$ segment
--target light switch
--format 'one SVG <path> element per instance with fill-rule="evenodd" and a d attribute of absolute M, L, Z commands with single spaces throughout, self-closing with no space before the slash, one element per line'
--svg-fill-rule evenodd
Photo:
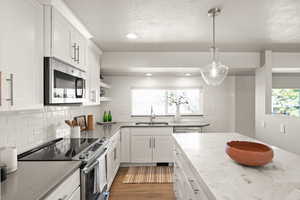
<path fill-rule="evenodd" d="M 286 133 L 286 129 L 285 124 L 280 124 L 280 132 L 284 134 Z"/>

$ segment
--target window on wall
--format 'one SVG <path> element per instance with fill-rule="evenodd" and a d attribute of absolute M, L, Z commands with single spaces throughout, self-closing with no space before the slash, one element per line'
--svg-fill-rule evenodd
<path fill-rule="evenodd" d="M 176 89 L 144 89 L 138 88 L 140 89 L 131 89 L 131 96 L 132 100 L 131 107 L 132 112 L 131 114 L 135 116 L 139 116 L 150 115 L 151 111 L 151 107 L 152 105 L 155 115 L 174 115 L 176 112 L 176 105 L 169 100 L 173 99 L 177 100 L 176 99 L 180 98 L 184 104 L 180 105 L 180 113 L 184 115 L 203 115 L 203 94 L 200 88 Z"/>
<path fill-rule="evenodd" d="M 272 113 L 274 114 L 278 114 L 292 116 L 300 116 L 300 89 L 272 89 Z"/>

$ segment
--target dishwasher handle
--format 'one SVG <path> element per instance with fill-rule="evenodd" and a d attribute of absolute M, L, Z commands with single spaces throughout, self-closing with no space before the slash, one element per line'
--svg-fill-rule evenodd
<path fill-rule="evenodd" d="M 196 126 L 198 127 L 174 127 L 173 130 L 174 133 L 202 133 L 202 127 Z"/>

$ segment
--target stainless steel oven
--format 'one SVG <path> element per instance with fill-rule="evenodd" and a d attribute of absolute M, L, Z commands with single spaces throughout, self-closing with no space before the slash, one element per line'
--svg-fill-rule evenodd
<path fill-rule="evenodd" d="M 108 200 L 109 196 L 109 194 L 107 190 L 106 159 L 106 152 L 107 148 L 106 147 L 102 153 L 90 161 L 81 169 L 81 200 Z"/>
<path fill-rule="evenodd" d="M 72 66 L 62 62 L 54 58 L 50 57 L 45 57 L 44 60 L 44 105 L 59 104 L 79 104 L 85 102 L 85 90 L 86 76 L 86 72 L 80 70 Z"/>

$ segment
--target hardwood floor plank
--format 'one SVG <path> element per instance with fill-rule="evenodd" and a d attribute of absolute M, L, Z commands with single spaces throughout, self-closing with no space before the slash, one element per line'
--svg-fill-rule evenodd
<path fill-rule="evenodd" d="M 129 168 L 120 168 L 111 188 L 110 193 L 110 200 L 175 200 L 175 197 L 173 191 L 173 184 L 124 184 L 122 183 L 128 169 Z"/>

